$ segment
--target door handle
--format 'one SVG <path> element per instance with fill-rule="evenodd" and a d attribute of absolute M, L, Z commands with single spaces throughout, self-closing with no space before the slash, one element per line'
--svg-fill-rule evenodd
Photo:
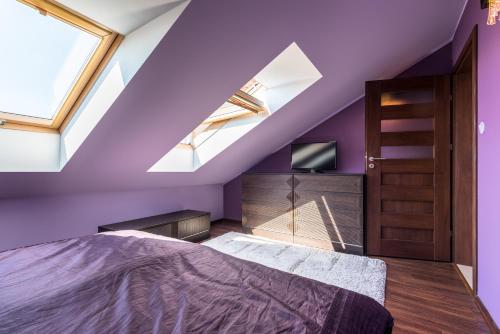
<path fill-rule="evenodd" d="M 386 160 L 386 158 L 376 157 L 370 157 L 367 159 L 371 162 L 375 161 L 376 160 Z"/>

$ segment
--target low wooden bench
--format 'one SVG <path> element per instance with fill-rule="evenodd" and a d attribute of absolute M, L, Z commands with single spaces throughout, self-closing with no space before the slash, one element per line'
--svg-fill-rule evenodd
<path fill-rule="evenodd" d="M 99 226 L 98 232 L 116 231 L 125 230 L 137 230 L 179 239 L 189 241 L 199 241 L 209 237 L 210 223 L 210 213 L 206 212 L 191 210 L 185 210 L 154 216 L 136 219 L 122 222 Z"/>

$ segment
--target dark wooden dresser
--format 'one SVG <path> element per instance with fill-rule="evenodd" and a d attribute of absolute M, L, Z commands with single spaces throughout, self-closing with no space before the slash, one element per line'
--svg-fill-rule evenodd
<path fill-rule="evenodd" d="M 210 223 L 210 213 L 206 212 L 190 210 L 181 211 L 164 214 L 111 224 L 99 226 L 97 231 L 100 232 L 126 230 L 137 230 L 188 241 L 197 241 L 205 239 L 209 237 Z"/>
<path fill-rule="evenodd" d="M 242 219 L 244 232 L 289 242 L 326 249 L 356 254 L 364 254 L 364 174 L 307 174 L 244 174 L 243 179 L 242 208 L 243 215 Z"/>

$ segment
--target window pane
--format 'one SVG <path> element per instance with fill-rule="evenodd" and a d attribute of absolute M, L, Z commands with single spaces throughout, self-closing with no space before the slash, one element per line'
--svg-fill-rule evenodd
<path fill-rule="evenodd" d="M 434 131 L 434 119 L 430 118 L 423 118 L 421 119 L 405 119 L 383 120 L 381 122 L 381 132 L 394 132 L 417 131 Z"/>
<path fill-rule="evenodd" d="M 381 98 L 381 106 L 400 105 L 410 104 L 433 103 L 433 90 L 415 90 L 413 91 L 400 91 L 386 92 L 382 93 Z"/>
<path fill-rule="evenodd" d="M 215 112 L 208 117 L 207 120 L 216 119 L 220 117 L 220 116 L 237 117 L 244 113 L 248 113 L 248 110 L 240 106 L 235 105 L 228 102 L 225 102 L 222 106 L 218 108 Z M 256 80 L 252 79 L 244 85 L 241 89 L 244 92 L 252 96 L 265 101 L 265 92 L 266 88 L 260 83 Z"/>
<path fill-rule="evenodd" d="M 195 147 L 198 147 L 214 134 L 221 129 L 224 124 L 221 122 L 227 122 L 232 119 L 236 119 L 245 115 L 252 114 L 252 112 L 242 107 L 228 102 L 226 102 L 214 112 L 201 124 L 196 128 L 185 138 L 179 144 L 190 144 Z M 266 87 L 256 80 L 252 79 L 244 85 L 240 90 L 260 100 L 265 101 L 265 97 Z"/>
<path fill-rule="evenodd" d="M 433 146 L 381 146 L 381 157 L 388 159 L 433 159 L 433 154 L 434 150 Z"/>
<path fill-rule="evenodd" d="M 0 41 L 2 50 L 0 54 L 0 111 L 10 113 L 48 119 L 53 119 L 89 59 L 100 42 L 100 38 L 83 31 L 71 25 L 53 18 L 49 15 L 45 16 L 32 8 L 18 2 L 9 0 L 0 2 Z"/>

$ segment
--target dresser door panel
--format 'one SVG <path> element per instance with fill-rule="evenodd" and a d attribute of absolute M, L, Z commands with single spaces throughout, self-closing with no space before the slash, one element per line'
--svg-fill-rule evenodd
<path fill-rule="evenodd" d="M 242 209 L 243 214 L 242 221 L 244 227 L 256 229 L 262 229 L 287 234 L 293 234 L 293 213 L 292 194 L 291 190 L 281 189 L 243 188 Z"/>
<path fill-rule="evenodd" d="M 154 234 L 175 238 L 177 237 L 175 229 L 176 226 L 173 226 L 176 224 L 164 224 L 166 225 L 161 225 L 147 228 L 143 229 L 143 231 Z"/>
<path fill-rule="evenodd" d="M 210 219 L 208 215 L 202 216 L 178 222 L 178 238 L 187 240 L 196 239 L 204 235 L 208 236 L 210 228 Z"/>
<path fill-rule="evenodd" d="M 247 227 L 243 226 L 243 232 L 247 234 L 251 234 L 257 236 L 275 240 L 291 243 L 293 243 L 293 234 L 289 233 L 281 233 L 264 229 Z"/>
<path fill-rule="evenodd" d="M 297 191 L 294 210 L 294 235 L 298 237 L 321 240 L 343 244 L 363 246 L 363 221 L 362 208 L 363 202 L 362 195 L 308 191 Z"/>

